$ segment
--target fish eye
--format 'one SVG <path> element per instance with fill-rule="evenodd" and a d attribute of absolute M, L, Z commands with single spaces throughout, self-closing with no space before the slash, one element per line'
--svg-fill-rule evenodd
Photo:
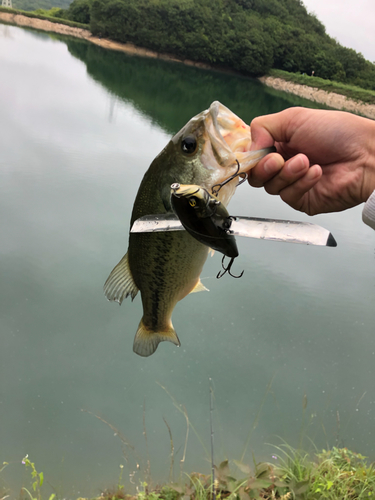
<path fill-rule="evenodd" d="M 191 154 L 195 153 L 197 148 L 197 142 L 195 137 L 193 136 L 187 136 L 182 140 L 181 144 L 181 148 L 184 153 Z"/>
<path fill-rule="evenodd" d="M 191 207 L 195 207 L 197 202 L 197 199 L 195 197 L 191 197 L 189 200 L 189 203 Z"/>

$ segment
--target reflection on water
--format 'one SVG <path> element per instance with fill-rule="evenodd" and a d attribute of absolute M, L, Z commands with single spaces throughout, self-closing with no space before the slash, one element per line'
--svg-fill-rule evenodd
<path fill-rule="evenodd" d="M 256 115 L 280 110 L 303 101 L 268 90 L 255 81 L 146 58 L 142 59 L 104 50 L 82 42 L 49 37 L 0 24 L 0 99 L 1 329 L 2 333 L 0 414 L 1 458 L 11 464 L 0 474 L 0 486 L 16 490 L 29 482 L 21 461 L 26 452 L 61 496 L 89 496 L 117 483 L 121 464 L 125 465 L 126 476 L 140 466 L 134 480 L 138 485 L 149 459 L 155 483 L 169 479 L 170 440 L 163 416 L 171 428 L 176 452 L 175 478 L 184 449 L 186 430 L 185 408 L 191 423 L 184 471 L 209 470 L 209 376 L 215 382 L 215 453 L 217 462 L 224 458 L 252 460 L 252 451 L 258 459 L 271 459 L 272 445 L 282 438 L 292 445 L 312 439 L 318 447 L 341 444 L 374 458 L 374 270 L 374 233 L 360 222 L 360 207 L 344 213 L 313 217 L 313 221 L 330 229 L 339 243 L 337 248 L 317 248 L 239 238 L 239 267 L 246 269 L 243 279 L 214 279 L 220 266 L 220 254 L 209 259 L 201 276 L 211 292 L 189 295 L 174 311 L 174 323 L 183 347 L 179 348 L 164 343 L 151 358 L 143 359 L 132 353 L 133 338 L 141 315 L 140 299 L 117 306 L 106 301 L 101 288 L 112 267 L 126 252 L 130 213 L 137 188 L 147 167 L 177 129 L 217 98 L 247 121 Z M 230 213 L 311 221 L 283 204 L 280 200 L 245 185 L 238 190 L 230 206 Z M 148 452 L 143 434 L 145 418 Z"/>
<path fill-rule="evenodd" d="M 85 62 L 89 75 L 117 97 L 131 103 L 156 124 L 172 134 L 179 130 L 190 118 L 209 106 L 213 99 L 218 100 L 240 115 L 247 123 L 260 114 L 280 111 L 291 105 L 312 105 L 307 100 L 270 90 L 265 91 L 264 87 L 259 81 L 229 74 L 207 71 L 157 59 L 137 58 L 118 52 L 101 50 L 91 44 L 72 39 L 67 42 L 70 53 Z"/>

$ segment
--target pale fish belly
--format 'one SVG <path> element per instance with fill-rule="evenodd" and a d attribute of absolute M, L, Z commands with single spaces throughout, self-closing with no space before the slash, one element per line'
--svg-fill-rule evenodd
<path fill-rule="evenodd" d="M 171 318 L 172 312 L 177 302 L 193 291 L 199 282 L 199 277 L 208 254 L 208 248 L 194 239 L 185 231 L 178 232 L 131 234 L 129 245 L 129 265 L 134 281 L 141 292 L 144 314 L 142 321 L 145 328 L 153 333 L 169 331 L 172 327 Z"/>

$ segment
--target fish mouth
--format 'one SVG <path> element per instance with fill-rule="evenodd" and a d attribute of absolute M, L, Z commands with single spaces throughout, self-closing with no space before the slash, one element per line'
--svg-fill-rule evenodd
<path fill-rule="evenodd" d="M 210 172 L 210 186 L 206 186 L 207 188 L 225 183 L 218 196 L 226 205 L 234 193 L 238 180 L 237 175 L 243 174 L 255 166 L 261 159 L 272 151 L 272 148 L 263 149 L 258 151 L 250 151 L 252 142 L 250 126 L 225 106 L 216 100 L 205 113 L 204 122 L 206 139 L 202 154 L 202 162 Z M 229 180 L 232 176 L 234 180 Z"/>
<path fill-rule="evenodd" d="M 219 177 L 221 182 L 229 178 L 238 168 L 237 161 L 240 167 L 238 173 L 243 173 L 249 170 L 257 164 L 270 150 L 250 151 L 252 141 L 250 126 L 225 106 L 219 102 L 215 100 L 207 111 L 205 122 L 205 127 L 209 140 L 207 142 L 210 146 L 211 152 L 221 167 L 228 171 L 223 175 L 223 171 Z M 205 152 L 210 155 L 210 150 Z"/>
<path fill-rule="evenodd" d="M 215 156 L 220 158 L 222 166 L 226 167 L 236 162 L 236 158 L 240 163 L 246 163 L 246 154 L 250 153 L 251 141 L 250 127 L 240 118 L 218 101 L 214 101 L 210 106 L 207 117 L 205 121 L 206 128 Z"/>

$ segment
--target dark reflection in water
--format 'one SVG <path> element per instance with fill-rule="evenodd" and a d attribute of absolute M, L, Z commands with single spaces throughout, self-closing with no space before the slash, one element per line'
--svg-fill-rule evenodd
<path fill-rule="evenodd" d="M 116 96 L 131 102 L 134 106 L 170 133 L 175 133 L 193 116 L 210 106 L 213 96 L 248 122 L 257 115 L 278 112 L 292 104 L 314 107 L 311 102 L 294 96 L 286 96 L 282 93 L 269 90 L 257 80 L 230 74 L 208 71 L 163 60 L 137 57 L 114 51 L 107 51 L 97 46 L 70 39 L 67 43 L 70 53 L 81 60 L 86 64 L 89 75 Z"/>

